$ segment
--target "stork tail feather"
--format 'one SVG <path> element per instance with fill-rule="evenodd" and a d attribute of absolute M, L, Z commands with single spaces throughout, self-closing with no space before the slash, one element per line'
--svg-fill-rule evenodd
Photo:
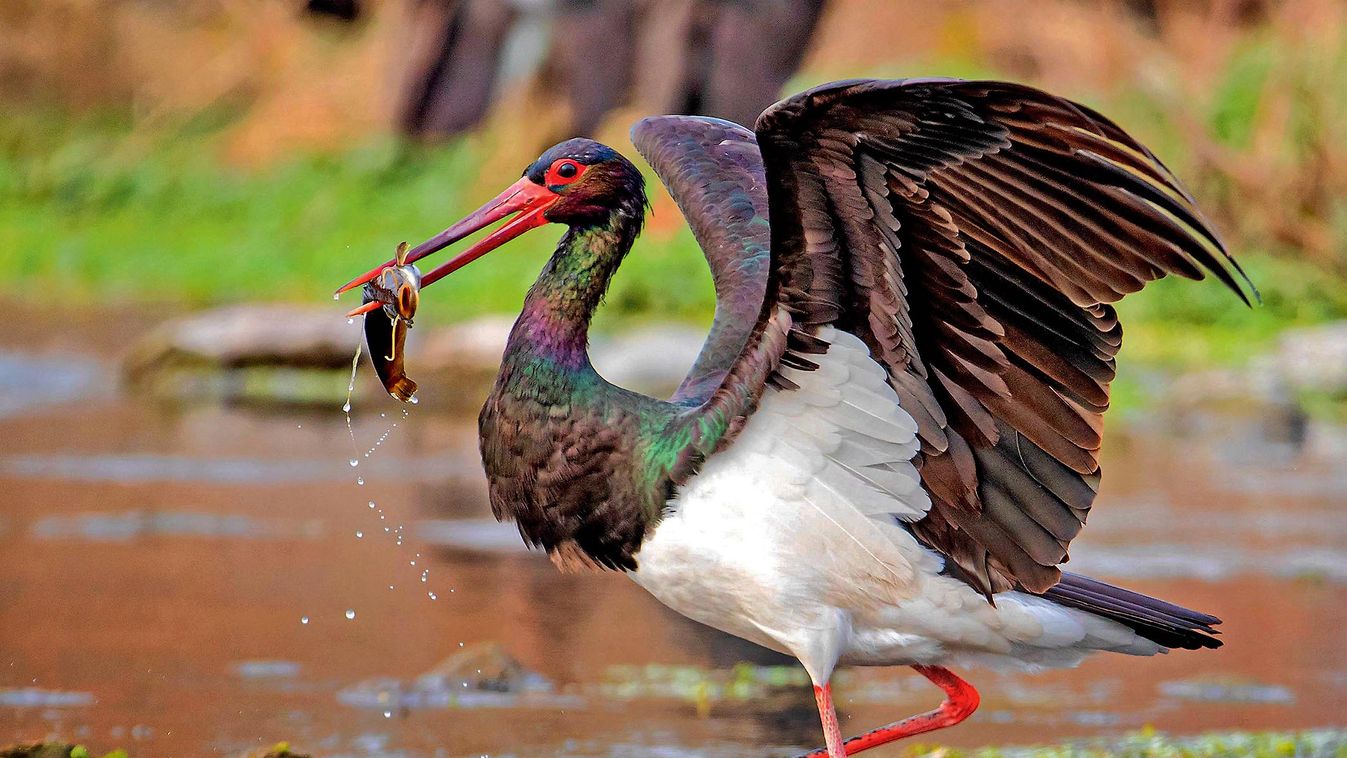
<path fill-rule="evenodd" d="M 1222 622 L 1218 618 L 1078 574 L 1063 572 L 1060 582 L 1040 595 L 1060 605 L 1085 611 L 1123 624 L 1144 638 L 1168 648 L 1188 649 L 1217 648 L 1223 643 L 1214 636 L 1220 633 L 1213 628 Z"/>

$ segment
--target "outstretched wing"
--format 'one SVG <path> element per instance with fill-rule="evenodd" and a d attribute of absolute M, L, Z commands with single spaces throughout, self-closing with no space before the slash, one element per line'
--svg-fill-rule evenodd
<path fill-rule="evenodd" d="M 692 369 L 672 398 L 675 403 L 696 405 L 705 401 L 723 382 L 727 372 L 743 351 L 760 312 L 766 289 L 770 244 L 766 186 L 762 162 L 753 133 L 740 125 L 714 118 L 690 116 L 661 116 L 640 120 L 630 132 L 634 145 L 655 170 L 685 216 L 711 268 L 716 292 L 716 311 L 714 324 Z"/>
<path fill-rule="evenodd" d="M 1199 280 L 1211 271 L 1247 303 L 1239 269 L 1179 183 L 1151 153 L 1107 119 L 1084 107 L 1019 84 L 946 80 L 839 81 L 779 102 L 763 114 L 755 128 L 767 180 L 771 225 L 771 257 L 766 297 L 743 351 L 707 401 L 676 419 L 658 441 L 669 483 L 685 482 L 704 458 L 731 441 L 768 386 L 789 393 L 796 385 L 778 369 L 814 370 L 827 345 L 815 335 L 829 324 L 860 337 L 886 371 L 901 405 L 917 421 L 920 450 L 915 460 L 932 507 L 910 526 L 919 538 L 948 557 L 947 569 L 989 595 L 1015 587 L 1043 593 L 1059 581 L 1069 543 L 1082 528 L 1098 487 L 1100 435 L 1122 333 L 1111 303 L 1169 273 Z"/>
<path fill-rule="evenodd" d="M 912 529 L 926 542 L 952 559 L 968 580 L 988 594 L 1019 586 L 1042 592 L 1058 581 L 1068 545 L 1084 524 L 1098 485 L 1100 436 L 1122 332 L 1110 303 L 1169 273 L 1200 280 L 1208 270 L 1249 302 L 1234 275 L 1243 275 L 1179 183 L 1152 154 L 1109 120 L 1084 107 L 1019 84 L 944 80 L 842 82 L 826 85 L 782 101 L 765 112 L 755 126 L 768 180 L 772 232 L 771 298 L 790 313 L 794 329 L 808 333 L 828 323 L 860 336 L 886 370 L 902 404 L 918 422 L 921 447 L 917 463 L 933 507 Z"/>

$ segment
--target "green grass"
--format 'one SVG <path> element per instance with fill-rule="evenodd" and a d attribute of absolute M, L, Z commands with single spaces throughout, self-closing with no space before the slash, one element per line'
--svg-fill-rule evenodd
<path fill-rule="evenodd" d="M 486 147 L 471 139 L 435 149 L 384 140 L 340 153 L 303 155 L 269 169 L 247 172 L 223 167 L 212 157 L 216 148 L 210 136 L 168 135 L 144 146 L 116 119 L 65 120 L 31 115 L 0 119 L 0 290 L 8 297 L 72 305 L 97 301 L 169 302 L 203 305 L 244 300 L 328 301 L 334 287 L 390 255 L 397 241 L 427 238 L 495 192 L 491 179 L 478 180 Z M 709 312 L 713 303 L 706 266 L 686 231 L 669 239 L 647 239 L 620 274 L 609 301 L 623 316 L 659 313 L 687 320 Z M 429 321 L 448 321 L 485 313 L 515 311 L 558 236 L 555 230 L 540 230 L 459 273 L 425 301 Z M 501 187 L 516 178 L 511 174 L 496 178 Z"/>
<path fill-rule="evenodd" d="M 332 288 L 387 256 L 399 240 L 419 241 L 465 213 L 515 176 L 484 176 L 483 159 L 499 147 L 474 137 L 436 148 L 384 139 L 341 152 L 301 155 L 261 171 L 227 168 L 216 157 L 224 115 L 208 114 L 147 138 L 114 114 L 73 119 L 53 113 L 21 112 L 0 117 L 0 292 L 7 298 L 66 305 L 113 301 L 205 305 L 246 300 L 286 300 L 328 303 Z M 1162 281 L 1121 304 L 1127 331 L 1126 359 L 1169 365 L 1235 363 L 1264 347 L 1286 327 L 1347 317 L 1347 292 L 1340 280 L 1305 263 L 1235 246 L 1237 254 L 1264 295 L 1264 306 L 1248 309 L 1216 282 Z M 648 232 L 620 272 L 598 324 L 601 330 L 632 319 L 667 318 L 705 322 L 714 306 L 709 274 L 690 233 Z M 424 320 L 441 323 L 488 313 L 513 313 L 556 239 L 555 230 L 539 230 L 455 275 L 424 300 Z"/>
<path fill-rule="evenodd" d="M 901 749 L 903 755 L 939 758 L 1310 758 L 1341 758 L 1347 755 L 1347 733 L 1340 729 L 1322 729 L 1297 732 L 1214 732 L 1191 736 L 1172 736 L 1146 728 L 1118 736 L 1082 739 L 1051 745 L 1016 747 L 988 747 L 964 750 L 932 744 L 912 743 Z M 87 758 L 92 754 L 81 745 L 73 749 L 54 743 L 48 745 L 34 745 L 14 754 L 25 757 L 58 756 L 73 758 Z M 302 757 L 291 752 L 288 743 L 281 742 L 266 753 L 266 758 Z M 127 758 L 127 754 L 119 749 L 104 758 Z"/>
<path fill-rule="evenodd" d="M 1347 756 L 1347 733 L 1339 729 L 1326 729 L 1297 732 L 1214 732 L 1191 736 L 1172 736 L 1148 728 L 1116 737 L 1090 738 L 1060 744 L 1029 747 L 986 748 L 965 750 L 936 747 L 910 746 L 906 755 L 939 756 L 943 758 L 1281 758 L 1338 757 Z"/>

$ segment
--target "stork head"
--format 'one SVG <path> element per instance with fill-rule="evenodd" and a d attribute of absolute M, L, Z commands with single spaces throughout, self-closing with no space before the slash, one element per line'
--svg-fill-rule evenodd
<path fill-rule="evenodd" d="M 575 138 L 554 145 L 525 169 L 521 178 L 471 214 L 409 251 L 405 262 L 413 263 L 507 217 L 512 218 L 454 258 L 423 276 L 420 284 L 427 286 L 529 230 L 550 223 L 560 223 L 574 228 L 607 224 L 615 214 L 629 214 L 640 219 L 646 203 L 643 178 L 633 164 L 615 150 L 591 139 Z M 392 260 L 343 285 L 337 292 L 345 292 L 379 276 Z"/>

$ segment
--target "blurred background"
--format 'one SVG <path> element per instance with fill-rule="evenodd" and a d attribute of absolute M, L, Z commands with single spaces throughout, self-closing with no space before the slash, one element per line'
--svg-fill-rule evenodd
<path fill-rule="evenodd" d="M 1072 568 L 1225 617 L 1226 648 L 1149 660 L 1096 658 L 1074 671 L 1032 676 L 975 673 L 985 705 L 967 724 L 936 737 L 954 750 L 1059 743 L 1138 754 L 1343 754 L 1347 744 L 1347 510 L 1347 6 L 1339 0 L 177 0 L 3 0 L 0 4 L 0 285 L 11 323 L 0 341 L 0 742 L 80 743 L 137 756 L 262 755 L 280 740 L 316 756 L 622 756 L 787 754 L 816 742 L 818 728 L 805 677 L 787 661 L 674 616 L 621 576 L 561 576 L 490 518 L 477 456 L 475 419 L 513 315 L 555 240 L 541 231 L 458 274 L 424 299 L 407 360 L 425 402 L 407 409 L 384 396 L 367 365 L 350 375 L 359 330 L 329 298 L 333 287 L 388 257 L 399 240 L 421 241 L 507 185 L 545 146 L 576 133 L 595 137 L 636 158 L 625 131 L 650 113 L 707 113 L 747 123 L 779 96 L 837 78 L 936 75 L 1017 79 L 1087 103 L 1132 132 L 1185 180 L 1263 294 L 1263 306 L 1247 310 L 1217 284 L 1162 280 L 1120 306 L 1127 333 L 1105 451 L 1105 479 L 1090 527 L 1074 545 Z M 714 302 L 706 265 L 671 200 L 656 191 L 652 218 L 596 321 L 595 362 L 610 380 L 654 392 L 676 385 L 704 336 Z M 859 731 L 935 705 L 937 693 L 904 669 L 847 671 L 838 686 L 845 731 Z"/>

